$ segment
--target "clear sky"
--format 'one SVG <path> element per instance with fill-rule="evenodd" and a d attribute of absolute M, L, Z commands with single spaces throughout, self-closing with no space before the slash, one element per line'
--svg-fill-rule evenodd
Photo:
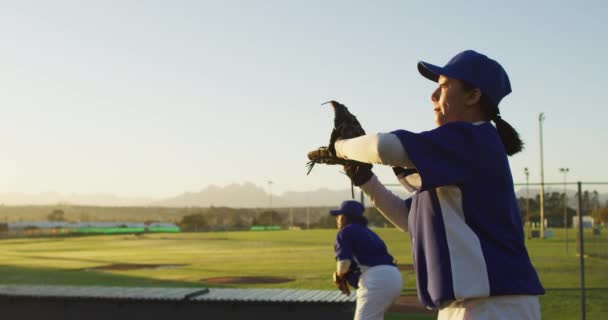
<path fill-rule="evenodd" d="M 319 104 L 333 98 L 347 105 L 369 133 L 405 129 L 417 132 L 434 128 L 430 95 L 436 85 L 420 76 L 415 67 L 419 60 L 442 65 L 461 50 L 474 49 L 498 60 L 509 73 L 514 92 L 501 103 L 501 115 L 519 131 L 526 145 L 524 152 L 509 158 L 516 182 L 524 182 L 523 167 L 530 167 L 531 181 L 539 181 L 540 170 L 538 114 L 544 112 L 543 132 L 546 181 L 562 182 L 558 167 L 569 167 L 568 180 L 607 181 L 608 141 L 606 96 L 608 69 L 608 18 L 606 1 L 227 1 L 22 1 L 0 1 L 0 192 L 111 193 L 124 196 L 167 197 L 213 185 L 249 182 L 265 187 L 271 179 L 273 192 L 348 188 L 350 182 L 335 168 L 316 168 L 309 177 L 305 175 L 306 152 L 327 143 L 333 116 L 330 108 Z M 383 182 L 396 182 L 388 168 L 375 169 Z"/>

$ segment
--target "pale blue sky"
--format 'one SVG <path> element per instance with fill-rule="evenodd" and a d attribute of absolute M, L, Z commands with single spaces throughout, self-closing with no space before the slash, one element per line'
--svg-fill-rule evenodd
<path fill-rule="evenodd" d="M 608 48 L 607 6 L 601 1 L 433 1 L 0 1 L 0 149 L 0 192 L 112 193 L 125 196 L 163 197 L 201 189 L 210 184 L 223 185 L 249 181 L 264 187 L 269 179 L 275 182 L 272 191 L 348 188 L 349 183 L 336 167 L 314 169 L 310 176 L 305 176 L 306 151 L 327 143 L 333 114 L 319 104 L 333 98 L 344 103 L 356 114 L 368 132 L 388 131 L 401 128 L 417 132 L 434 128 L 430 95 L 436 85 L 417 74 L 416 63 L 420 60 L 441 65 L 463 49 L 475 49 L 498 60 L 510 75 L 514 92 L 501 103 L 502 116 L 520 132 L 527 149 L 510 159 L 515 181 L 523 181 L 523 167 L 530 167 L 532 181 L 539 181 L 538 113 L 544 112 L 545 178 L 560 183 L 559 167 L 570 167 L 569 180 L 608 181 L 605 121 L 608 117 L 605 100 Z M 387 167 L 375 169 L 384 182 L 395 182 Z"/>

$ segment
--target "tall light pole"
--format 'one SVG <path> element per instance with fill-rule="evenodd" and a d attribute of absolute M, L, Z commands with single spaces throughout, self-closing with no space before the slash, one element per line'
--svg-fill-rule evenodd
<path fill-rule="evenodd" d="M 310 194 L 308 191 L 306 194 L 306 200 L 307 198 L 306 204 L 307 202 L 306 219 L 306 229 L 309 230 L 310 228 Z"/>
<path fill-rule="evenodd" d="M 270 220 L 270 226 L 273 226 L 273 221 L 272 202 L 272 185 L 274 182 L 270 180 L 268 180 L 267 183 L 268 183 L 269 195 L 269 202 Z"/>
<path fill-rule="evenodd" d="M 269 193 L 269 207 L 271 210 L 272 206 L 272 185 L 274 182 L 270 180 L 268 181 L 267 181 Z"/>
<path fill-rule="evenodd" d="M 569 168 L 559 168 L 559 170 L 564 176 L 564 181 L 563 190 L 564 188 L 563 199 L 564 219 L 565 236 L 566 248 L 566 254 L 568 254 L 568 231 L 567 210 L 567 205 L 566 184 L 566 176 L 569 171 Z"/>
<path fill-rule="evenodd" d="M 528 167 L 524 167 L 524 173 L 526 177 L 526 231 L 527 239 L 531 239 L 530 232 L 530 216 L 529 197 L 530 199 L 529 190 L 529 172 Z"/>
<path fill-rule="evenodd" d="M 543 149 L 542 123 L 545 118 L 544 113 L 539 113 L 539 121 L 540 143 L 540 172 L 541 176 L 540 191 L 540 229 L 541 239 L 545 239 L 544 224 L 544 172 Z"/>

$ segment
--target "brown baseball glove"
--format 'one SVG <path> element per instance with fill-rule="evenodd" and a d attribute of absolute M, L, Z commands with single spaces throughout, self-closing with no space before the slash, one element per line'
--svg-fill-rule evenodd
<path fill-rule="evenodd" d="M 328 147 L 323 146 L 315 150 L 310 151 L 307 156 L 309 160 L 307 164 L 309 169 L 307 173 L 308 175 L 316 163 L 319 163 L 329 165 L 344 165 L 350 161 L 343 159 L 336 156 L 330 151 Z"/>
<path fill-rule="evenodd" d="M 334 110 L 334 127 L 330 135 L 330 140 L 327 147 L 321 147 L 308 153 L 309 162 L 307 164 L 308 170 L 307 174 L 309 174 L 316 163 L 331 165 L 342 165 L 353 162 L 336 157 L 335 146 L 335 142 L 339 139 L 345 139 L 357 137 L 365 134 L 365 132 L 358 121 L 356 117 L 349 112 L 346 106 L 338 102 L 332 100 L 322 104 L 331 104 Z"/>
<path fill-rule="evenodd" d="M 346 295 L 350 295 L 350 290 L 348 282 L 346 276 L 341 276 L 336 272 L 334 272 L 333 276 L 333 280 L 335 285 L 342 293 Z"/>

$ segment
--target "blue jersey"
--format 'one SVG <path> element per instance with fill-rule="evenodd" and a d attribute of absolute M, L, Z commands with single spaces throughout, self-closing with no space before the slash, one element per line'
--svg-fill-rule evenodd
<path fill-rule="evenodd" d="M 364 226 L 356 223 L 351 223 L 341 228 L 338 232 L 335 243 L 335 255 L 337 260 L 343 260 L 348 259 L 356 262 L 357 264 L 370 267 L 378 265 L 394 265 L 393 258 L 388 252 L 385 244 L 376 233 Z"/>
<path fill-rule="evenodd" d="M 544 290 L 532 265 L 525 247 L 522 222 L 505 149 L 495 128 L 489 122 L 478 125 L 462 122 L 447 124 L 430 131 L 414 133 L 403 130 L 395 131 L 421 179 L 421 188 L 406 202 L 409 209 L 408 226 L 412 242 L 412 248 L 419 298 L 426 307 L 437 308 L 445 301 L 501 295 L 534 295 L 543 294 Z"/>

